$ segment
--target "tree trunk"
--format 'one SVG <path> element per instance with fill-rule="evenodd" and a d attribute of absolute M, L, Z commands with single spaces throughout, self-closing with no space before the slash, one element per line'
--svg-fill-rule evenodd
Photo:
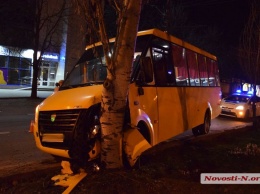
<path fill-rule="evenodd" d="M 141 0 L 129 0 L 127 5 L 127 9 L 119 26 L 120 32 L 118 40 L 119 40 L 118 44 L 117 52 L 115 51 L 117 54 L 112 62 L 113 70 L 114 74 L 110 80 L 109 76 L 104 84 L 104 87 L 102 93 L 101 112 L 101 116 L 100 120 L 102 129 L 101 132 L 102 143 L 101 158 L 102 164 L 107 168 L 119 168 L 123 167 L 122 160 L 122 134 L 128 90 L 130 82 L 130 78 L 132 67 L 135 45 L 136 37 L 138 29 L 139 18 L 141 7 Z"/>
<path fill-rule="evenodd" d="M 36 52 L 36 56 L 32 57 L 34 58 L 33 65 L 33 78 L 32 83 L 31 94 L 31 98 L 37 98 L 37 94 L 38 80 L 38 75 L 39 67 L 38 63 L 39 63 L 37 59 L 37 52 L 38 51 L 34 50 L 34 56 Z"/>

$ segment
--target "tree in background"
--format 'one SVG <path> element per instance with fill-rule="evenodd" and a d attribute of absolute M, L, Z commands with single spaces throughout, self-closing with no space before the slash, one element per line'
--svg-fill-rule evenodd
<path fill-rule="evenodd" d="M 39 71 L 39 67 L 42 61 L 42 57 L 45 51 L 50 51 L 48 52 L 55 51 L 55 48 L 59 47 L 63 41 L 61 38 L 63 27 L 62 22 L 66 22 L 67 6 L 66 0 L 35 0 L 35 6 L 36 10 L 35 11 L 34 23 L 33 40 L 33 51 L 34 49 L 33 58 L 33 77 L 31 94 L 31 98 L 37 98 L 37 90 Z"/>
<path fill-rule="evenodd" d="M 260 84 L 260 29 L 260 2 L 257 0 L 252 0 L 251 3 L 251 9 L 248 20 L 241 37 L 240 44 L 239 52 L 240 64 L 246 75 L 246 77 L 247 81 L 253 85 L 254 92 L 253 96 L 255 97 L 256 95 L 257 90 L 256 86 Z M 253 106 L 253 115 L 254 119 L 253 122 L 253 126 L 256 127 L 257 120 L 256 117 L 256 106 L 255 102 L 256 98 L 255 99 L 254 97 Z"/>
<path fill-rule="evenodd" d="M 139 30 L 145 30 L 155 28 L 157 28 L 161 30 L 166 31 L 170 34 L 174 35 L 180 38 L 184 39 L 185 35 L 188 32 L 185 30 L 187 27 L 187 22 L 188 16 L 187 11 L 184 10 L 183 2 L 179 0 L 175 1 L 169 0 L 149 0 L 143 6 L 140 21 Z"/>

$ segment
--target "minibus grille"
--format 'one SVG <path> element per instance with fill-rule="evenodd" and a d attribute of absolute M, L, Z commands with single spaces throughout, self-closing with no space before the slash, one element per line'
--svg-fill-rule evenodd
<path fill-rule="evenodd" d="M 69 110 L 47 111 L 39 111 L 38 128 L 41 142 L 43 146 L 61 149 L 68 149 L 69 146 L 73 137 L 73 131 L 78 119 L 81 110 L 78 109 L 74 110 Z M 55 138 L 53 140 L 47 140 L 43 138 L 46 136 L 52 136 L 53 133 L 54 138 L 56 134 L 61 135 L 63 136 L 62 140 L 55 140 Z"/>
<path fill-rule="evenodd" d="M 40 132 L 48 132 L 52 133 L 59 132 L 69 132 L 73 131 L 73 129 L 76 123 L 80 110 L 65 110 L 63 111 L 43 111 L 39 113 L 39 128 Z"/>

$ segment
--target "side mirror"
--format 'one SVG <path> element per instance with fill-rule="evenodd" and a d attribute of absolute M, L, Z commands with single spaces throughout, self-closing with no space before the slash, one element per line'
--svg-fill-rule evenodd
<path fill-rule="evenodd" d="M 140 69 L 138 77 L 136 82 L 139 86 L 139 84 L 148 83 L 153 81 L 153 69 L 151 59 L 150 57 L 142 57 L 140 61 Z"/>

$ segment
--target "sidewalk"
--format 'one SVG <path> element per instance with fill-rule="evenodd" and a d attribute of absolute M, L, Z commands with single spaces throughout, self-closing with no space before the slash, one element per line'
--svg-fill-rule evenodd
<path fill-rule="evenodd" d="M 4 88 L 0 88 L 0 99 L 3 98 L 26 98 L 31 96 L 31 87 L 27 87 L 23 88 L 7 88 L 9 89 Z M 54 87 L 39 87 L 37 93 L 37 97 L 40 98 L 46 98 L 53 93 L 54 89 Z"/>

